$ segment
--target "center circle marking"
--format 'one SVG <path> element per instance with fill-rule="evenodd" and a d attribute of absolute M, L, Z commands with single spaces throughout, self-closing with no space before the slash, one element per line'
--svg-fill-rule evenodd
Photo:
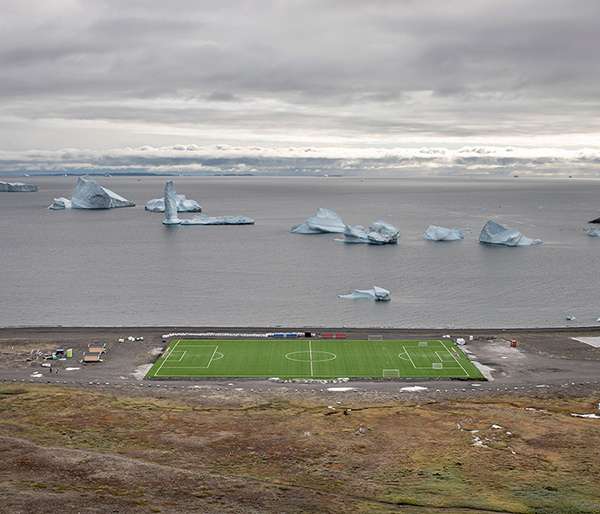
<path fill-rule="evenodd" d="M 301 362 L 324 362 L 331 361 L 337 358 L 337 355 L 333 353 L 324 351 L 296 351 L 285 354 L 285 358 L 292 361 Z"/>

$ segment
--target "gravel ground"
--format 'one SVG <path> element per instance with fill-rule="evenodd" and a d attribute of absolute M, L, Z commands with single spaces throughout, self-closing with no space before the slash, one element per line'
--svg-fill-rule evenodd
<path fill-rule="evenodd" d="M 99 388 L 121 388 L 182 392 L 187 394 L 212 393 L 216 396 L 251 394 L 318 396 L 359 396 L 372 401 L 380 399 L 420 397 L 470 397 L 485 394 L 551 394 L 558 390 L 582 394 L 586 391 L 596 391 L 600 382 L 600 349 L 572 340 L 573 336 L 600 335 L 600 329 L 451 330 L 451 337 L 475 337 L 463 347 L 474 360 L 487 369 L 491 380 L 484 382 L 449 380 L 420 380 L 352 381 L 344 383 L 327 383 L 323 381 L 283 383 L 260 380 L 221 380 L 145 381 L 143 375 L 165 346 L 162 334 L 174 332 L 250 332 L 310 330 L 304 328 L 255 328 L 241 327 L 237 329 L 213 327 L 117 327 L 113 328 L 81 327 L 27 327 L 23 328 L 0 328 L 0 382 L 56 383 L 68 386 Z M 347 333 L 349 337 L 364 338 L 371 334 L 380 334 L 387 338 L 405 339 L 418 338 L 440 338 L 449 332 L 437 330 L 351 329 L 336 328 L 317 332 L 334 331 Z M 40 362 L 27 362 L 32 350 L 48 351 L 56 347 L 74 348 L 74 358 L 67 361 L 54 361 L 52 372 L 40 366 Z M 108 350 L 103 363 L 83 365 L 79 362 L 88 344 L 94 341 L 107 342 Z M 130 336 L 145 338 L 143 342 L 117 343 L 118 338 Z M 510 346 L 510 339 L 518 339 L 517 349 Z"/>

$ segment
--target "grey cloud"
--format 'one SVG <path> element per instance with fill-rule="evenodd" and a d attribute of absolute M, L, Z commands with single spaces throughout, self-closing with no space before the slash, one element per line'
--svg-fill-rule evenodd
<path fill-rule="evenodd" d="M 381 137 L 459 138 L 464 145 L 479 137 L 520 136 L 527 145 L 527 136 L 600 133 L 597 120 L 600 109 L 600 62 L 596 56 L 600 41 L 600 3 L 594 0 L 543 0 L 464 0 L 460 2 L 378 0 L 373 2 L 300 0 L 288 2 L 174 0 L 170 2 L 99 0 L 58 0 L 45 3 L 5 0 L 0 7 L 0 118 L 0 139 L 24 123 L 36 122 L 27 136 L 10 146 L 24 149 L 45 140 L 53 146 L 56 136 L 44 135 L 49 118 L 65 132 L 64 146 L 85 144 L 110 123 L 114 139 L 136 144 L 144 134 L 175 127 L 202 133 L 209 127 L 229 136 L 229 144 L 239 137 L 268 139 L 274 129 L 302 141 L 338 134 L 363 144 Z M 114 142 L 98 139 L 99 148 Z M 82 128 L 81 119 L 93 124 Z"/>

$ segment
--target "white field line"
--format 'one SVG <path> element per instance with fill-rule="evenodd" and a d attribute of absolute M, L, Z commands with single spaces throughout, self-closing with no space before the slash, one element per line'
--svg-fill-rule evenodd
<path fill-rule="evenodd" d="M 440 355 L 438 351 L 435 351 L 436 356 L 437 356 L 441 363 L 446 364 L 444 363 L 452 362 L 452 359 L 446 360 L 444 360 L 443 355 L 444 354 Z M 446 366 L 445 365 L 445 369 L 459 369 L 458 367 L 452 366 L 454 367 Z"/>
<path fill-rule="evenodd" d="M 468 378 L 469 374 L 462 365 L 456 358 L 453 353 L 449 350 L 443 342 L 442 343 L 442 344 L 446 350 L 452 357 L 460 367 Z"/>
<path fill-rule="evenodd" d="M 218 349 L 218 345 L 217 344 L 212 355 L 206 367 L 204 368 L 209 368 L 216 353 Z"/>
<path fill-rule="evenodd" d="M 313 368 L 312 351 L 312 347 L 311 340 L 309 340 L 309 357 L 310 363 L 311 377 L 314 376 Z"/>
<path fill-rule="evenodd" d="M 163 361 L 159 367 L 156 371 L 154 375 L 155 376 L 157 376 L 164 365 L 177 346 L 178 346 L 181 341 L 182 340 L 178 340 L 172 348 L 171 351 L 168 352 L 168 355 L 165 355 Z"/>
<path fill-rule="evenodd" d="M 412 359 L 412 358 L 409 353 L 403 345 L 402 347 L 409 358 L 410 361 L 413 366 L 414 369 L 418 369 L 417 368 Z"/>
<path fill-rule="evenodd" d="M 175 362 L 181 362 L 185 356 L 187 352 L 188 351 L 183 351 L 182 354 L 178 360 L 174 361 Z M 172 351 L 171 354 L 173 353 Z"/>
<path fill-rule="evenodd" d="M 398 357 L 403 360 L 410 360 L 410 357 L 409 357 L 406 349 L 403 345 L 404 354 L 409 358 L 402 357 L 401 355 L 403 354 L 398 354 Z"/>

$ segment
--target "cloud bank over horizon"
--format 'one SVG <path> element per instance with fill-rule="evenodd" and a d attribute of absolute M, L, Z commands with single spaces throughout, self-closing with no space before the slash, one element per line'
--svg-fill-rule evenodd
<path fill-rule="evenodd" d="M 320 1 L 174 0 L 167 2 L 100 0 L 4 0 L 0 8 L 0 173 L 81 171 L 114 173 L 131 170 L 171 173 L 238 172 L 300 174 L 378 170 L 432 173 L 580 173 L 590 177 L 600 172 L 600 60 L 596 57 L 600 42 L 600 2 L 590 0 L 469 0 L 453 3 L 430 0 Z"/>
<path fill-rule="evenodd" d="M 431 175 L 514 175 L 550 176 L 573 175 L 584 177 L 595 177 L 600 166 L 600 149 L 591 148 L 576 150 L 549 148 L 489 147 L 480 146 L 451 149 L 439 147 L 391 148 L 289 147 L 285 148 L 247 147 L 221 145 L 205 147 L 192 144 L 161 147 L 152 146 L 117 148 L 106 150 L 79 149 L 12 151 L 0 151 L 0 174 L 153 174 L 212 175 L 216 174 L 291 175 L 319 176 L 332 174 L 374 176 L 394 173 L 401 176 L 418 174 Z"/>

